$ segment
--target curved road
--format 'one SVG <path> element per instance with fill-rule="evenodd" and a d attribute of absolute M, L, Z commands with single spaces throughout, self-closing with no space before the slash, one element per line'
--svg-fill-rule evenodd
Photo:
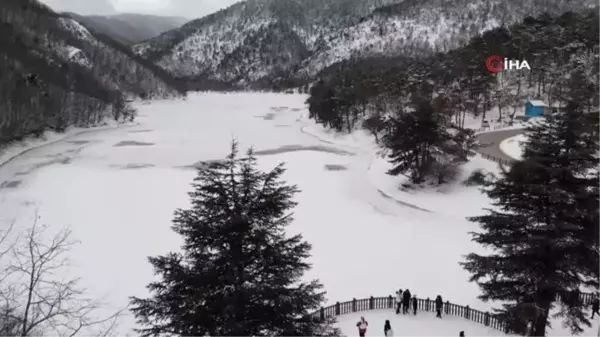
<path fill-rule="evenodd" d="M 476 151 L 481 154 L 486 155 L 510 162 L 514 162 L 515 159 L 507 155 L 501 150 L 499 146 L 502 141 L 508 138 L 515 136 L 524 132 L 524 129 L 509 129 L 507 130 L 503 130 L 488 132 L 476 135 L 476 139 L 480 142 L 480 147 Z"/>

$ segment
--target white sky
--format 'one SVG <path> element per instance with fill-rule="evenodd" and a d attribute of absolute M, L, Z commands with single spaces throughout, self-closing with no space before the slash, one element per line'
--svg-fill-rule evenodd
<path fill-rule="evenodd" d="M 57 11 L 71 11 L 76 13 L 85 15 L 94 14 L 114 14 L 114 11 L 120 12 L 150 14 L 170 16 L 180 16 L 190 18 L 198 18 L 214 12 L 220 9 L 227 7 L 241 0 L 40 0 Z"/>

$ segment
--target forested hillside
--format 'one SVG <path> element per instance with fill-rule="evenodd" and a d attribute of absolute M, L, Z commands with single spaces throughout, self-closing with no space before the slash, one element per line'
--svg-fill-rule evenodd
<path fill-rule="evenodd" d="M 551 1 L 543 0 L 457 0 L 453 1 L 437 0 L 405 0 L 400 2 L 376 8 L 372 13 L 360 19 L 357 23 L 339 30 L 330 31 L 323 38 L 326 43 L 308 59 L 304 61 L 296 77 L 312 76 L 324 68 L 336 62 L 354 57 L 377 56 L 414 56 L 429 55 L 435 52 L 443 52 L 463 46 L 473 37 L 495 27 L 506 26 L 516 23 L 528 16 L 536 16 L 544 13 L 559 15 L 570 10 L 579 10 L 593 3 L 586 0 L 555 0 Z"/>
<path fill-rule="evenodd" d="M 386 147 L 393 150 L 399 146 L 415 147 L 415 144 L 427 144 L 417 156 L 430 158 L 430 164 L 438 160 L 445 144 L 451 137 L 441 131 L 452 125 L 461 131 L 467 114 L 478 116 L 493 108 L 499 108 L 501 118 L 513 118 L 517 108 L 522 107 L 526 99 L 542 99 L 551 104 L 563 104 L 576 97 L 588 113 L 598 109 L 599 51 L 598 8 L 575 13 L 569 12 L 557 17 L 543 15 L 536 18 L 529 17 L 519 24 L 494 29 L 472 39 L 467 46 L 452 51 L 419 58 L 359 58 L 337 63 L 319 73 L 320 80 L 310 90 L 309 104 L 311 117 L 323 124 L 339 131 L 350 131 L 362 124 L 375 133 Z M 491 54 L 517 60 L 527 60 L 532 69 L 510 70 L 493 73 L 485 68 L 485 58 Z M 422 135 L 424 139 L 413 139 L 410 146 L 405 143 L 408 134 Z"/>
<path fill-rule="evenodd" d="M 126 101 L 132 98 L 170 97 L 184 94 L 184 88 L 161 69 L 133 54 L 131 50 L 106 36 L 90 31 L 71 18 L 59 15 L 35 0 L 5 0 L 0 7 L 0 22 L 2 29 L 0 36 L 0 144 L 34 134 L 38 135 L 48 129 L 60 131 L 71 125 L 86 126 L 97 123 L 109 116 L 116 119 L 133 118 L 133 112 L 127 105 Z"/>
<path fill-rule="evenodd" d="M 331 64 L 354 57 L 391 56 L 425 56 L 463 46 L 472 37 L 492 28 L 518 22 L 528 15 L 535 16 L 544 13 L 559 15 L 570 10 L 580 10 L 594 4 L 595 0 L 463 0 L 452 2 L 436 0 L 247 0 L 205 17 L 190 22 L 181 27 L 134 46 L 134 50 L 145 58 L 159 65 L 177 77 L 185 78 L 195 87 L 207 89 L 219 89 L 223 87 L 254 87 L 280 89 L 311 81 L 318 72 Z"/>

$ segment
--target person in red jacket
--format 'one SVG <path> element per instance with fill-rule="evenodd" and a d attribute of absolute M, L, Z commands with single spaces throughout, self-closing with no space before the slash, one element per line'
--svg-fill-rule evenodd
<path fill-rule="evenodd" d="M 365 337 L 368 325 L 368 323 L 363 316 L 361 319 L 356 325 L 358 327 L 359 335 L 361 337 Z"/>

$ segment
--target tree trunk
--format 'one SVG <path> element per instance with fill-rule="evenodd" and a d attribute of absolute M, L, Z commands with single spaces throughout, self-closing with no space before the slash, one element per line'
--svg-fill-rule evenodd
<path fill-rule="evenodd" d="M 533 324 L 531 332 L 531 336 L 545 336 L 547 323 L 552 302 L 555 300 L 557 295 L 555 291 L 547 290 L 540 290 L 536 297 L 536 301 L 537 305 L 541 311 L 537 319 Z"/>

